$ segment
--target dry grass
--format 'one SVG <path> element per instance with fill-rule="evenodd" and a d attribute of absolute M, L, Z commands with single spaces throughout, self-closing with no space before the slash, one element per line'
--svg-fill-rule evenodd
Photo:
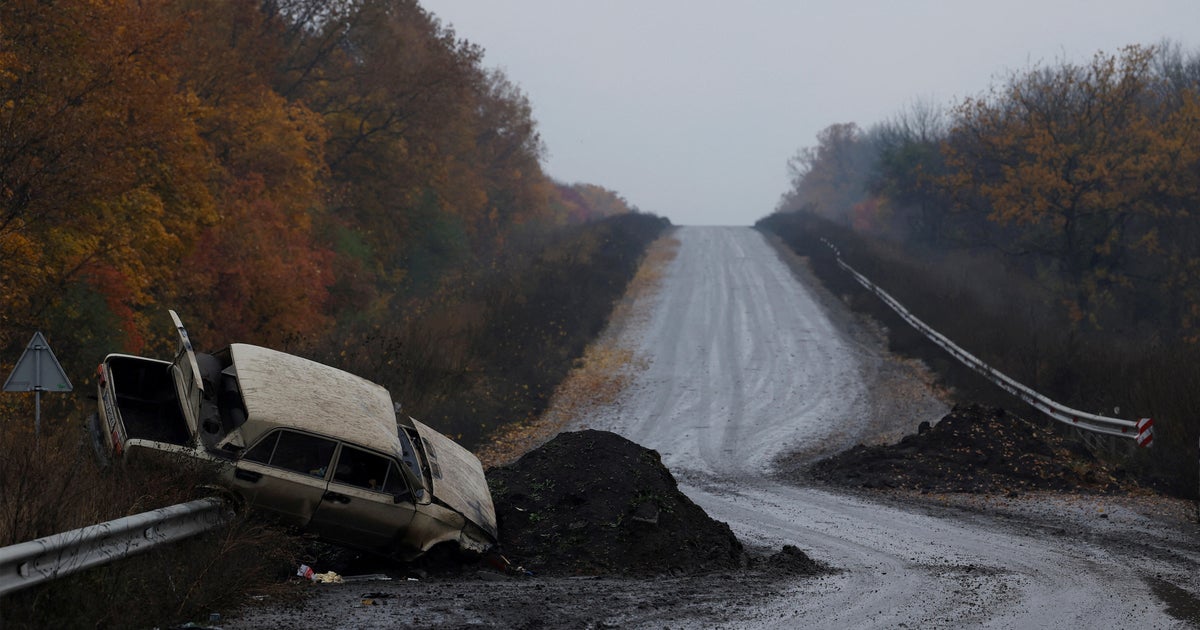
<path fill-rule="evenodd" d="M 11 594 L 0 600 L 0 616 L 6 628 L 145 627 L 205 618 L 209 612 L 224 611 L 241 604 L 247 592 L 270 587 L 292 562 L 296 543 L 290 535 L 240 515 L 230 524 L 165 549 L 158 549 Z M 0 517 L 0 545 L 10 545 L 198 498 L 207 492 L 201 488 L 212 481 L 209 470 L 144 462 L 99 469 L 78 425 L 45 419 L 38 439 L 22 414 L 6 416 L 0 427 Z"/>
<path fill-rule="evenodd" d="M 485 468 L 511 463 L 527 452 L 543 444 L 591 410 L 614 402 L 629 382 L 632 372 L 646 367 L 644 360 L 637 358 L 634 351 L 618 346 L 619 332 L 646 316 L 644 309 L 634 308 L 639 301 L 655 294 L 659 289 L 666 266 L 676 257 L 679 241 L 669 234 L 658 239 L 647 248 L 646 256 L 629 285 L 625 294 L 615 307 L 608 326 L 598 339 L 587 347 L 582 357 L 557 389 L 547 410 L 535 420 L 506 426 L 492 435 L 491 440 L 476 451 Z"/>
<path fill-rule="evenodd" d="M 496 433 L 477 453 L 485 468 L 508 464 L 526 452 L 539 446 L 553 437 L 588 409 L 614 402 L 629 380 L 629 371 L 634 364 L 632 352 L 598 343 L 588 348 L 576 368 L 571 371 L 554 396 L 549 409 L 535 420 L 507 426 Z"/>
<path fill-rule="evenodd" d="M 614 336 L 626 327 L 642 322 L 648 315 L 648 311 L 640 311 L 633 307 L 641 300 L 657 293 L 660 288 L 667 265 L 674 260 L 677 255 L 680 244 L 679 240 L 673 236 L 673 231 L 652 242 L 647 248 L 643 262 L 630 282 L 625 294 L 615 307 L 604 335 L 606 337 Z"/>

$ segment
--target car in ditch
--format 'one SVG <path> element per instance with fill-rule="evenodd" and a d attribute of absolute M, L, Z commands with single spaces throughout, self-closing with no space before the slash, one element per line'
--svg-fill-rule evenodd
<path fill-rule="evenodd" d="M 213 464 L 222 484 L 242 499 L 250 508 L 337 544 L 403 560 L 413 559 L 438 544 L 451 542 L 468 551 L 484 552 L 497 542 L 496 514 L 480 461 L 456 442 L 411 417 L 403 416 L 384 387 L 339 369 L 287 353 L 239 342 L 212 354 L 196 352 L 177 313 L 169 311 L 180 340 L 172 361 L 110 353 L 97 368 L 98 410 L 90 422 L 95 445 L 105 460 L 167 457 Z"/>

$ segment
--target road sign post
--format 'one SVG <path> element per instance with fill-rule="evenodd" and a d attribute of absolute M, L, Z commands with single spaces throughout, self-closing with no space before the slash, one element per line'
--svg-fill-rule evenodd
<path fill-rule="evenodd" d="M 12 372 L 4 384 L 3 392 L 35 392 L 35 439 L 40 438 L 40 394 L 44 391 L 70 392 L 73 388 L 62 367 L 54 355 L 40 331 L 35 334 L 18 360 Z"/>

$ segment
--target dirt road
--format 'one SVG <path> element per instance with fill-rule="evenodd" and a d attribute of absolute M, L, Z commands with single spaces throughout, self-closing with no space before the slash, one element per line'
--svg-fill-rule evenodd
<path fill-rule="evenodd" d="M 849 314 L 749 228 L 681 228 L 677 256 L 666 268 L 661 290 L 633 308 L 639 316 L 614 328 L 615 343 L 634 349 L 642 364 L 615 403 L 593 411 L 578 425 L 614 431 L 659 452 L 685 492 L 717 519 L 728 522 L 744 544 L 765 554 L 791 543 L 840 572 L 816 578 L 780 578 L 754 573 L 671 578 L 652 581 L 605 579 L 450 580 L 402 584 L 389 606 L 359 607 L 352 586 L 326 590 L 302 616 L 306 627 L 382 627 L 396 622 L 507 627 L 559 626 L 921 628 L 998 627 L 1185 627 L 1200 620 L 1197 529 L 1177 503 L 1125 498 L 1047 495 L 1013 498 L 857 495 L 779 482 L 774 467 L 777 456 L 799 452 L 811 460 L 865 441 L 897 437 L 946 412 L 917 366 L 888 357 L 878 334 Z"/>
<path fill-rule="evenodd" d="M 693 228 L 679 230 L 680 249 L 644 331 L 630 331 L 648 364 L 617 404 L 598 412 L 587 424 L 615 431 L 660 452 L 689 495 L 717 519 L 727 521 L 744 543 L 769 548 L 791 543 L 844 572 L 817 585 L 800 582 L 794 592 L 760 604 L 753 618 L 786 627 L 815 623 L 832 627 L 960 626 L 1045 627 L 1115 626 L 1166 627 L 1174 623 L 1143 578 L 1167 573 L 1187 582 L 1186 564 L 1200 559 L 1193 544 L 1165 566 L 1124 549 L 1097 545 L 1095 536 L 1120 535 L 1122 526 L 1154 527 L 1133 513 L 1110 507 L 1099 519 L 1105 501 L 1075 510 L 1075 518 L 1030 531 L 984 513 L 969 516 L 883 505 L 811 488 L 797 488 L 771 480 L 772 462 L 780 454 L 798 451 L 817 457 L 882 432 L 914 428 L 922 420 L 936 421 L 944 410 L 933 398 L 922 400 L 908 392 L 900 398 L 877 378 L 890 360 L 867 336 L 834 324 L 825 306 L 835 307 L 799 282 L 757 232 L 743 228 Z"/>

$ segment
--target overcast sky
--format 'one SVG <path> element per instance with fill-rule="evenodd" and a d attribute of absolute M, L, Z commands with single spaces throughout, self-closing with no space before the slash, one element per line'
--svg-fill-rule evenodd
<path fill-rule="evenodd" d="M 1086 62 L 1098 51 L 1114 53 L 1127 44 L 1155 44 L 1167 37 L 1191 52 L 1200 50 L 1200 0 L 1032 0 L 976 1 L 714 0 L 419 0 L 460 36 L 486 49 L 485 66 L 501 68 L 529 96 L 548 152 L 546 171 L 559 181 L 596 183 L 616 191 L 642 210 L 668 217 L 677 225 L 748 225 L 771 212 L 788 185 L 786 162 L 799 148 L 816 144 L 816 133 L 833 123 L 854 122 L 864 128 L 888 120 L 920 99 L 947 106 L 985 91 L 997 78 L 1037 63 Z"/>

